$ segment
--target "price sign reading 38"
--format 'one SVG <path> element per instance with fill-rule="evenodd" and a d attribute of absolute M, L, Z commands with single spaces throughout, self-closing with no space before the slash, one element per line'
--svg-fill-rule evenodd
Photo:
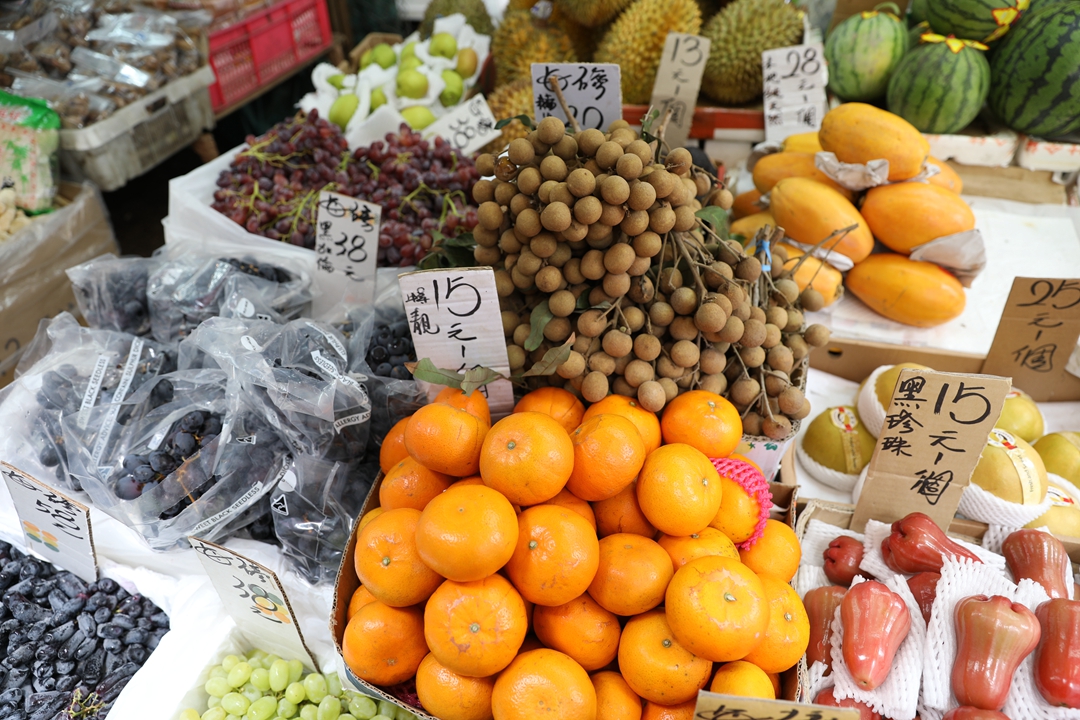
<path fill-rule="evenodd" d="M 381 214 L 381 206 L 336 193 L 324 191 L 320 193 L 316 220 L 316 269 L 320 274 L 333 275 L 342 289 L 342 300 L 350 303 L 371 304 L 375 291 L 375 276 Z"/>

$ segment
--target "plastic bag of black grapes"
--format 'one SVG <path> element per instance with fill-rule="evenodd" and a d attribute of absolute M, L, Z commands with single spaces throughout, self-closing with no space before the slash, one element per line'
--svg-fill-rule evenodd
<path fill-rule="evenodd" d="M 267 423 L 234 382 L 221 370 L 180 371 L 160 378 L 157 383 L 169 382 L 174 400 L 137 414 L 148 407 L 153 387 L 127 404 L 135 415 L 127 425 L 110 434 L 98 412 L 92 412 L 85 430 L 66 420 L 63 424 L 73 474 L 77 474 L 85 490 L 100 508 L 141 534 L 153 550 L 166 550 L 184 547 L 189 534 L 211 540 L 223 537 L 239 527 L 244 511 L 272 489 L 292 462 L 291 452 L 277 431 Z M 95 455 L 94 448 L 101 444 L 105 447 L 100 457 Z"/>
<path fill-rule="evenodd" d="M 64 441 L 61 419 L 68 418 L 77 426 L 87 426 L 92 412 L 114 424 L 129 422 L 130 415 L 114 402 L 129 397 L 161 373 L 170 371 L 175 360 L 166 348 L 153 341 L 118 332 L 81 327 L 72 315 L 63 312 L 54 319 L 42 321 L 35 338 L 25 351 L 16 372 L 16 380 L 0 392 L 0 458 L 39 479 L 63 489 L 81 490 L 78 478 L 69 474 L 68 449 Z"/>
<path fill-rule="evenodd" d="M 105 254 L 83 264 L 68 269 L 67 274 L 72 283 L 75 297 L 82 315 L 90 327 L 119 331 L 141 336 L 149 334 L 151 327 L 146 293 L 148 277 L 164 262 L 159 258 L 119 258 L 112 254 Z"/>
<path fill-rule="evenodd" d="M 174 343 L 190 334 L 200 323 L 219 314 L 226 295 L 226 281 L 230 277 L 241 273 L 247 275 L 271 298 L 270 305 L 284 320 L 300 316 L 309 308 L 312 297 L 310 278 L 304 271 L 232 258 L 183 257 L 163 263 L 147 280 L 147 294 L 152 334 L 159 342 Z"/>

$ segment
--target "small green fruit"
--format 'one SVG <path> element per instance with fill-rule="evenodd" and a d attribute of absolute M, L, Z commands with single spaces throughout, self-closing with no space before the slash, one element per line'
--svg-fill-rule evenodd
<path fill-rule="evenodd" d="M 344 130 L 348 123 L 355 113 L 359 105 L 359 97 L 352 93 L 346 93 L 341 95 L 335 100 L 328 113 L 328 120 L 337 125 Z"/>
<path fill-rule="evenodd" d="M 412 56 L 408 58 L 403 58 L 399 66 L 399 73 L 402 72 L 415 69 L 419 67 L 423 64 L 421 60 L 415 56 Z"/>
<path fill-rule="evenodd" d="M 371 93 L 371 102 L 370 109 L 373 111 L 386 104 L 387 100 L 384 91 L 380 88 L 376 88 Z"/>
<path fill-rule="evenodd" d="M 446 108 L 456 104 L 461 100 L 464 90 L 464 82 L 461 76 L 453 70 L 444 70 L 441 74 L 446 86 L 440 95 L 440 101 Z"/>
<path fill-rule="evenodd" d="M 338 73 L 340 74 L 333 75 L 327 78 L 327 82 L 332 86 L 340 90 L 344 87 L 344 82 L 346 75 Z"/>
<path fill-rule="evenodd" d="M 392 47 L 386 43 L 382 43 L 373 48 L 373 60 L 383 68 L 385 69 L 394 65 L 397 59 Z"/>
<path fill-rule="evenodd" d="M 413 106 L 400 110 L 401 114 L 412 129 L 417 130 L 422 130 L 434 122 L 436 118 L 430 110 L 424 106 Z"/>
<path fill-rule="evenodd" d="M 471 48 L 465 48 L 460 50 L 457 56 L 457 63 L 455 69 L 458 74 L 464 78 L 468 78 L 475 74 L 478 64 L 478 56 L 475 50 Z"/>
<path fill-rule="evenodd" d="M 409 58 L 415 57 L 415 51 L 416 41 L 407 44 L 403 47 L 400 56 L 400 61 L 403 62 Z"/>
<path fill-rule="evenodd" d="M 416 70 L 406 70 L 399 72 L 397 77 L 396 86 L 398 96 L 406 98 L 422 98 L 427 94 L 429 85 L 428 78 L 423 74 Z"/>
<path fill-rule="evenodd" d="M 998 428 L 990 430 L 988 441 L 971 476 L 971 482 L 998 497 L 1009 502 L 1028 505 L 1041 503 L 1046 496 L 1048 480 L 1045 466 L 1038 452 L 1022 439 Z"/>
<path fill-rule="evenodd" d="M 370 65 L 374 60 L 374 49 L 370 49 L 362 53 L 360 63 L 360 68 L 363 69 Z"/>
<path fill-rule="evenodd" d="M 451 59 L 457 54 L 457 43 L 455 37 L 447 33 L 439 33 L 432 36 L 430 40 L 429 49 L 430 54 L 434 56 L 439 56 Z"/>
<path fill-rule="evenodd" d="M 1033 446 L 1043 460 L 1047 471 L 1063 477 L 1080 488 L 1080 432 L 1059 432 L 1046 435 L 1038 440 Z"/>

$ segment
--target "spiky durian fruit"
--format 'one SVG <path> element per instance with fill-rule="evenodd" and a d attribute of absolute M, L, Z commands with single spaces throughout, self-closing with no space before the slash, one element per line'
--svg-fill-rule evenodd
<path fill-rule="evenodd" d="M 524 78 L 500 87 L 486 97 L 488 104 L 494 117 L 498 120 L 525 115 L 534 119 L 534 101 L 531 78 Z M 501 128 L 501 134 L 483 148 L 482 152 L 497 154 L 502 152 L 513 139 L 527 136 L 529 131 L 520 120 L 515 120 Z"/>
<path fill-rule="evenodd" d="M 555 0 L 555 7 L 563 12 L 574 21 L 586 27 L 596 27 L 604 24 L 612 20 L 634 1 L 632 0 Z"/>
<path fill-rule="evenodd" d="M 669 32 L 697 34 L 701 26 L 701 15 L 696 0 L 636 0 L 612 24 L 597 48 L 593 61 L 599 63 L 616 63 L 620 65 L 623 101 L 632 104 L 645 104 L 650 100 L 666 37 Z"/>
<path fill-rule="evenodd" d="M 803 35 L 803 12 L 783 0 L 733 0 L 707 23 L 702 34 L 711 40 L 711 48 L 702 83 L 702 89 L 708 96 L 721 103 L 739 104 L 748 102 L 762 95 L 762 78 L 761 55 L 764 50 L 799 44 Z"/>
<path fill-rule="evenodd" d="M 531 64 L 535 62 L 576 62 L 578 58 L 572 40 L 565 31 L 549 22 L 536 20 L 529 10 L 508 10 L 492 39 L 491 52 L 496 64 L 496 81 L 499 86 L 524 78 L 531 78 Z"/>
<path fill-rule="evenodd" d="M 494 26 L 485 6 L 483 0 L 433 0 L 426 9 L 423 21 L 420 26 L 421 37 L 427 39 L 432 34 L 434 23 L 437 18 L 457 13 L 465 15 L 468 24 L 478 33 L 490 36 L 494 31 Z"/>

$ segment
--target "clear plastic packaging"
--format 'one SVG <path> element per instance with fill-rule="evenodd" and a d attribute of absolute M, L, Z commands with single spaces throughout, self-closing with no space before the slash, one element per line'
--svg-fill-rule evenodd
<path fill-rule="evenodd" d="M 0 91 L 0 146 L 5 148 L 0 154 L 0 175 L 7 184 L 13 184 L 19 206 L 29 211 L 44 211 L 52 208 L 59 179 L 59 162 L 58 158 L 60 118 L 43 100 L 23 97 Z"/>
<path fill-rule="evenodd" d="M 106 254 L 80 265 L 68 269 L 67 274 L 72 284 L 80 312 L 91 327 L 119 331 L 141 336 L 149 334 L 151 327 L 146 291 L 148 280 L 151 273 L 163 263 L 157 258 L 119 258 L 112 254 Z"/>
<path fill-rule="evenodd" d="M 59 115 L 62 127 L 66 129 L 77 129 L 85 127 L 107 117 L 115 111 L 117 105 L 111 100 L 96 93 L 104 89 L 104 81 L 99 78 L 84 78 L 64 81 L 60 81 L 27 73 L 14 68 L 8 68 L 6 72 L 14 78 L 11 87 L 12 92 L 27 97 L 35 97 L 47 100 L 51 108 Z"/>

